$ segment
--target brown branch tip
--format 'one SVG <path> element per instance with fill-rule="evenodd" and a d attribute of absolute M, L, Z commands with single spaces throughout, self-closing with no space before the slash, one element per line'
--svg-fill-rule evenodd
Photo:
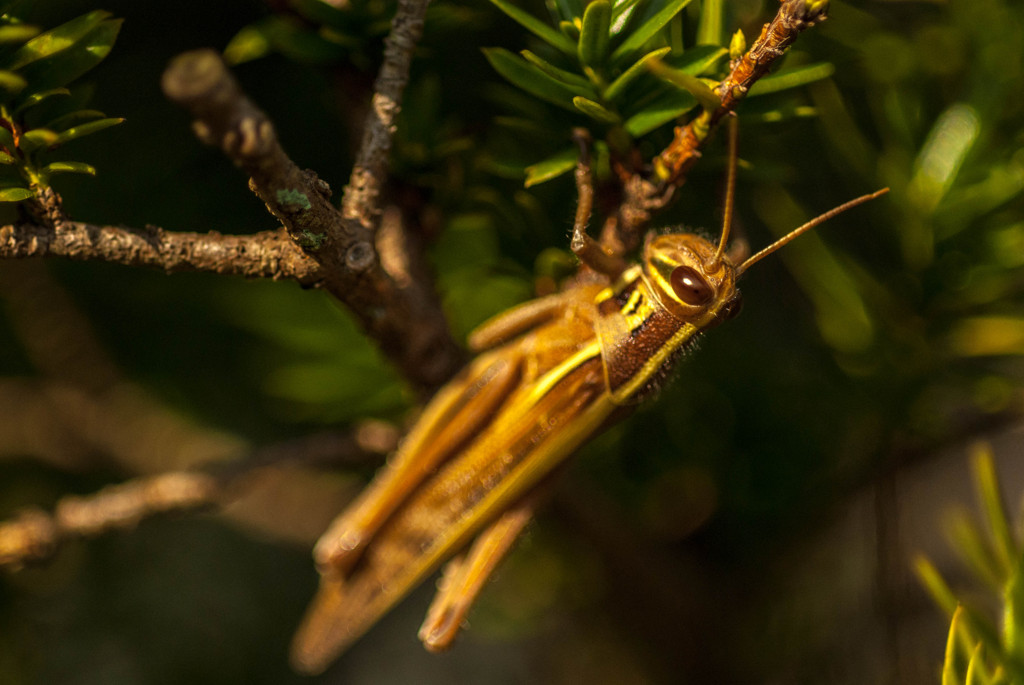
<path fill-rule="evenodd" d="M 683 185 L 688 171 L 700 156 L 700 149 L 707 140 L 711 132 L 724 117 L 733 112 L 755 82 L 768 72 L 802 31 L 826 19 L 829 4 L 828 0 L 783 0 L 775 17 L 763 27 L 759 37 L 745 54 L 733 63 L 730 74 L 715 87 L 714 92 L 722 101 L 717 109 L 703 112 L 688 124 L 677 128 L 672 142 L 654 161 L 654 173 L 662 187 Z"/>

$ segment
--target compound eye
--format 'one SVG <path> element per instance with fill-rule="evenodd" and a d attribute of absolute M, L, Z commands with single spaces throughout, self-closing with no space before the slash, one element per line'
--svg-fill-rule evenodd
<path fill-rule="evenodd" d="M 698 306 L 706 304 L 713 298 L 714 292 L 701 274 L 693 268 L 685 266 L 679 266 L 672 271 L 670 281 L 676 296 L 683 302 L 689 305 Z"/>

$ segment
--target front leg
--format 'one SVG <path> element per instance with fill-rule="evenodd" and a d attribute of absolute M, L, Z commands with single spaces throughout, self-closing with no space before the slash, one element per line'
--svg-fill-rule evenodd
<path fill-rule="evenodd" d="M 609 276 L 613 281 L 626 269 L 627 264 L 621 257 L 606 250 L 599 242 L 595 241 L 585 232 L 592 213 L 594 190 L 593 174 L 590 163 L 590 134 L 584 129 L 575 129 L 572 136 L 581 149 L 575 172 L 575 178 L 578 195 L 578 202 L 570 248 L 583 264 L 597 272 Z"/>

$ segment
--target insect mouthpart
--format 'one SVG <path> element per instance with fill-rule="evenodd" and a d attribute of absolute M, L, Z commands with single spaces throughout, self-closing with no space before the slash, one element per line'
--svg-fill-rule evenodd
<path fill-rule="evenodd" d="M 717 313 L 717 317 L 720 322 L 724 322 L 736 317 L 742 309 L 742 299 L 740 291 L 736 290 L 733 296 L 723 304 Z"/>

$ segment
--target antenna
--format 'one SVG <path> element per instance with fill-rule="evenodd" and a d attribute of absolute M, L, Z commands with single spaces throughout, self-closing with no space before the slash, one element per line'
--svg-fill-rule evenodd
<path fill-rule="evenodd" d="M 862 196 L 849 201 L 822 214 L 797 228 L 745 260 L 736 270 L 737 276 L 741 275 L 751 266 L 766 256 L 776 251 L 796 238 L 834 217 L 852 208 L 881 196 L 889 192 L 889 188 L 884 188 L 873 193 Z"/>
<path fill-rule="evenodd" d="M 729 134 L 728 169 L 723 224 L 719 244 L 712 260 L 708 266 L 713 269 L 721 262 L 730 233 L 733 212 L 738 151 L 738 119 L 734 114 L 729 121 Z"/>

